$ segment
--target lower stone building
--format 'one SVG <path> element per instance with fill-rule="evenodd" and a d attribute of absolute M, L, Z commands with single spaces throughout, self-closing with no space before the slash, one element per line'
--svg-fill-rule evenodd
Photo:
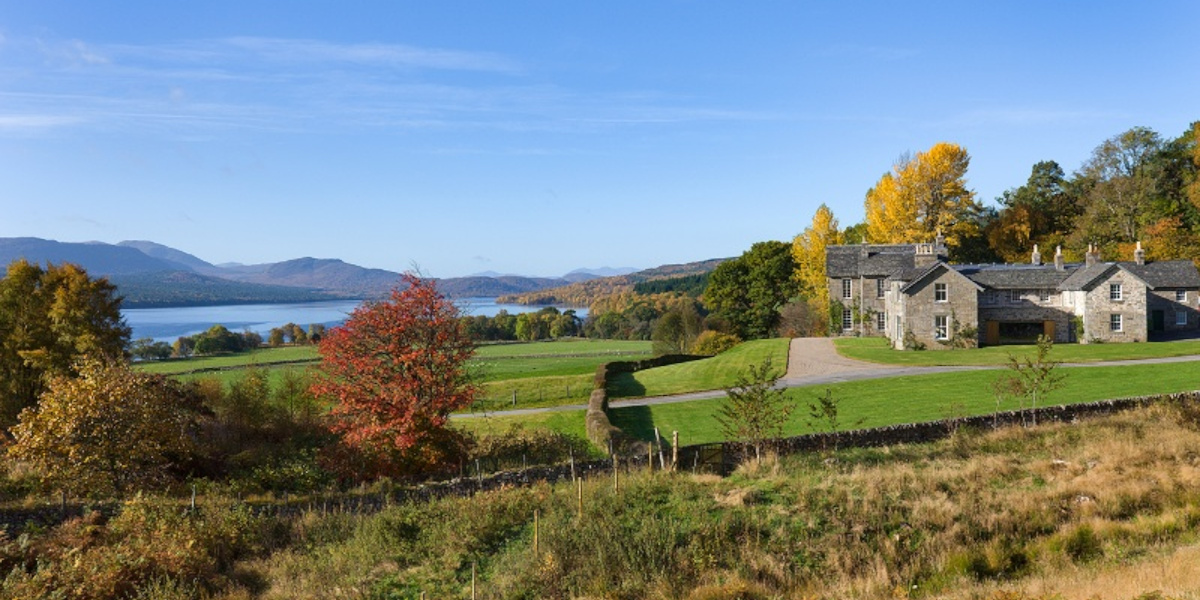
<path fill-rule="evenodd" d="M 1146 262 L 1140 244 L 1129 262 L 1101 262 L 1097 249 L 1089 248 L 1084 263 L 1066 263 L 1059 249 L 1050 263 L 1043 264 L 1036 245 L 1029 264 L 949 264 L 942 238 L 932 244 L 835 246 L 827 250 L 827 274 L 832 301 L 841 307 L 843 335 L 885 335 L 894 347 L 943 347 L 1027 343 L 1044 334 L 1059 342 L 1134 342 L 1200 333 L 1200 273 L 1190 260 Z"/>

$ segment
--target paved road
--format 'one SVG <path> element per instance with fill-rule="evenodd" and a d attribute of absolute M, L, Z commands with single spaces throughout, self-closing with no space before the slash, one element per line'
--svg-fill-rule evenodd
<path fill-rule="evenodd" d="M 785 388 L 830 384 L 859 380 L 939 373 L 1004 368 L 1000 366 L 909 366 L 884 365 L 846 358 L 836 352 L 832 338 L 796 338 L 791 341 L 788 368 L 778 387 Z M 682 394 L 610 401 L 610 408 L 646 406 L 725 397 L 723 389 Z M 1200 355 L 1147 359 L 1121 360 L 1085 363 L 1063 363 L 1064 368 L 1077 368 L 1173 363 L 1200 361 Z M 541 413 L 586 410 L 586 404 L 560 406 L 453 415 L 453 418 L 468 418 L 480 416 L 515 416 Z"/>

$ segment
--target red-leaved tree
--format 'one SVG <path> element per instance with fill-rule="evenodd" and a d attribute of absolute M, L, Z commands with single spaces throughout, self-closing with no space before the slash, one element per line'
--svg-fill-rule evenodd
<path fill-rule="evenodd" d="M 458 309 L 435 289 L 434 282 L 405 273 L 401 286 L 393 290 L 388 300 L 362 303 L 342 326 L 330 330 L 320 342 L 321 368 L 312 387 L 313 393 L 334 403 L 330 416 L 330 428 L 341 436 L 344 446 L 333 454 L 339 457 L 339 471 L 356 470 L 358 476 L 412 476 L 449 466 L 461 456 L 464 447 L 462 437 L 446 426 L 451 412 L 470 406 L 477 393 L 466 367 L 475 346 L 460 323 Z"/>

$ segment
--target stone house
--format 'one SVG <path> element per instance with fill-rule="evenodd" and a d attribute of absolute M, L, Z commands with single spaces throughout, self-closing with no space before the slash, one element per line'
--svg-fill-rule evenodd
<path fill-rule="evenodd" d="M 1190 260 L 1146 262 L 1140 242 L 1129 262 L 1102 262 L 1097 251 L 1090 247 L 1084 263 L 1066 263 L 1058 249 L 1052 262 L 1044 265 L 1036 245 L 1029 264 L 949 264 L 941 236 L 933 244 L 833 246 L 827 249 L 827 275 L 832 303 L 840 307 L 842 334 L 886 336 L 895 348 L 920 345 L 935 348 L 974 343 L 985 345 L 1031 341 L 1043 333 L 1058 342 L 1134 342 L 1200 333 L 1200 273 Z"/>

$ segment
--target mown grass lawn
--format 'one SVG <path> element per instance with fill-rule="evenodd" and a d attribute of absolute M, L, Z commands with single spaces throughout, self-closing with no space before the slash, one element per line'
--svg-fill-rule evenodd
<path fill-rule="evenodd" d="M 781 373 L 786 371 L 789 339 L 777 338 L 745 342 L 730 350 L 710 358 L 629 373 L 618 374 L 609 381 L 610 398 L 624 398 L 666 395 L 725 388 L 734 384 L 737 376 L 751 364 L 759 364 L 769 357 L 774 368 Z"/>
<path fill-rule="evenodd" d="M 798 435 L 814 431 L 807 424 L 807 404 L 829 389 L 840 400 L 840 419 L 845 426 L 871 427 L 941 419 L 946 417 L 988 414 L 998 409 L 991 387 L 996 378 L 1008 374 L 1006 369 L 985 370 L 857 381 L 824 386 L 793 388 L 786 391 L 796 406 L 785 428 L 785 436 Z M 1078 367 L 1061 369 L 1066 375 L 1063 387 L 1051 393 L 1040 405 L 1058 405 L 1200 389 L 1200 362 L 1110 367 Z M 722 441 L 725 437 L 715 417 L 724 399 L 714 399 L 646 407 L 615 408 L 610 413 L 615 425 L 642 439 L 652 439 L 655 426 L 665 435 L 679 430 L 681 445 Z M 1000 406 L 1000 411 L 1019 408 L 1011 401 Z"/>
<path fill-rule="evenodd" d="M 895 350 L 887 346 L 884 338 L 837 338 L 834 342 L 839 353 L 849 358 L 879 363 L 912 366 L 927 366 L 1006 365 L 1011 355 L 1021 358 L 1036 354 L 1036 345 L 993 346 L 981 348 L 914 351 Z M 1200 340 L 1159 342 L 1096 344 L 1055 344 L 1053 352 L 1054 360 L 1071 363 L 1168 357 L 1200 354 Z"/>

